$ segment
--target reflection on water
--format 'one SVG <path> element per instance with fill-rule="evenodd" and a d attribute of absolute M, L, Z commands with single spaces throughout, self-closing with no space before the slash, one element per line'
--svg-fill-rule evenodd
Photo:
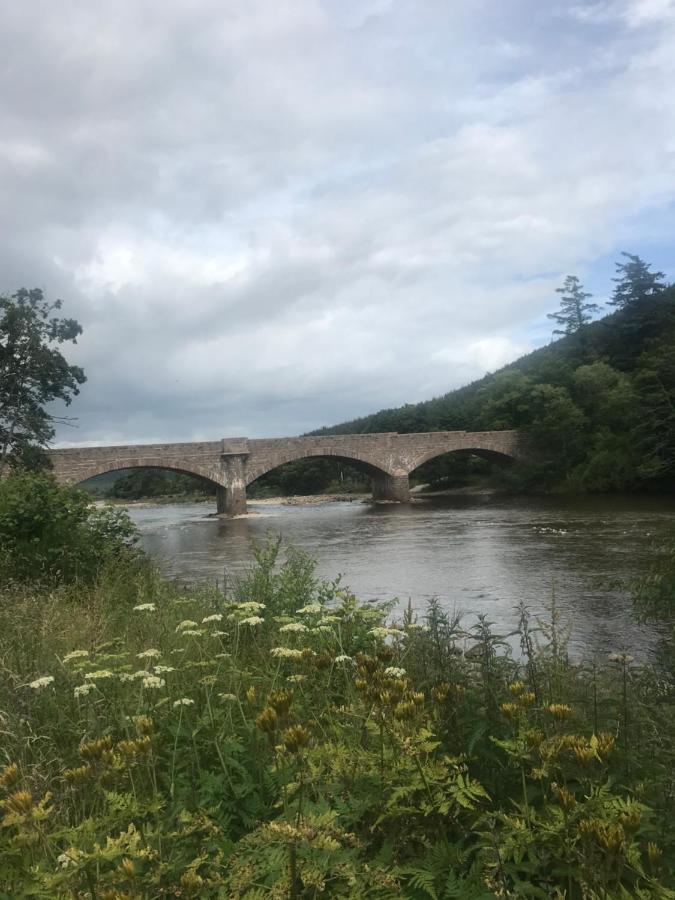
<path fill-rule="evenodd" d="M 447 608 L 464 612 L 466 626 L 482 612 L 505 634 L 514 628 L 516 603 L 524 600 L 535 614 L 543 614 L 553 595 L 566 623 L 571 627 L 571 651 L 585 656 L 626 647 L 641 655 L 653 647 L 658 635 L 651 629 L 640 628 L 632 620 L 628 592 L 615 583 L 638 576 L 653 560 L 654 547 L 675 529 L 675 498 L 621 496 L 613 497 L 497 497 L 488 495 L 433 498 L 402 506 L 331 502 L 300 507 L 250 504 L 256 515 L 234 520 L 215 519 L 207 504 L 132 508 L 131 515 L 141 528 L 143 546 L 158 560 L 167 574 L 185 579 L 235 577 L 251 560 L 250 539 L 263 540 L 270 529 L 309 553 L 317 562 L 320 575 L 330 578 L 342 573 L 344 582 L 363 600 L 398 598 L 423 612 L 426 599 L 438 596 Z"/>

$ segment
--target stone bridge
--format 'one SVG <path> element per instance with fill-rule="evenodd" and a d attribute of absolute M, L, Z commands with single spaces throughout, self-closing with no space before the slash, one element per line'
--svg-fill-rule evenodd
<path fill-rule="evenodd" d="M 522 436 L 516 431 L 466 432 L 439 432 L 402 434 L 394 433 L 357 434 L 266 439 L 229 438 L 210 442 L 181 443 L 59 449 L 49 453 L 55 476 L 60 483 L 75 484 L 109 471 L 148 467 L 174 470 L 199 476 L 214 483 L 217 489 L 217 509 L 220 514 L 237 515 L 246 513 L 246 487 L 264 474 L 290 461 L 316 457 L 339 459 L 371 475 L 374 501 L 410 501 L 409 474 L 428 460 L 451 451 L 476 455 L 495 460 L 521 460 L 527 456 Z"/>

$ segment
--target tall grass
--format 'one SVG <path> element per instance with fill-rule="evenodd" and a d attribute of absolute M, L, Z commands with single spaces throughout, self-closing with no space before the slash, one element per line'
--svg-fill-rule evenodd
<path fill-rule="evenodd" d="M 108 568 L 92 586 L 6 589 L 0 602 L 0 897 L 157 898 L 161 897 L 658 898 L 674 897 L 675 814 L 673 685 L 623 653 L 593 666 L 570 665 L 556 612 L 542 630 L 525 609 L 514 611 L 524 655 L 517 661 L 485 618 L 466 632 L 434 602 L 418 621 L 410 610 L 392 624 L 388 607 L 361 604 L 337 582 L 319 581 L 309 558 L 291 550 L 282 564 L 278 541 L 258 550 L 256 563 L 227 597 L 210 585 L 187 590 L 167 581 L 139 559 Z"/>

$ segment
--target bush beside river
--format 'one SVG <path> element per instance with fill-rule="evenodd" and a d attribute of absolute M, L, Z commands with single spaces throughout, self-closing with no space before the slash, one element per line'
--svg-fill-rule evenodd
<path fill-rule="evenodd" d="M 614 654 L 601 665 L 572 665 L 567 658 L 564 628 L 554 607 L 546 621 L 534 621 L 525 608 L 513 612 L 522 654 L 516 660 L 485 618 L 467 631 L 434 603 L 416 620 L 410 611 L 392 623 L 387 605 L 362 604 L 338 583 L 318 579 L 311 559 L 274 541 L 256 550 L 255 562 L 225 596 L 210 584 L 187 589 L 166 580 L 124 539 L 115 534 L 97 572 L 14 566 L 12 580 L 4 576 L 0 607 L 0 800 L 0 897 L 133 898 L 185 897 L 666 898 L 675 896 L 674 693 L 670 672 L 637 665 L 628 653 Z M 673 586 L 661 573 L 645 583 L 640 595 L 644 614 L 652 614 Z M 72 492 L 54 488 L 51 512 Z"/>

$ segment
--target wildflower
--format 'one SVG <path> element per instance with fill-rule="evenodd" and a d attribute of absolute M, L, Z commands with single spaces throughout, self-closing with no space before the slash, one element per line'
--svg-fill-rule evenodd
<path fill-rule="evenodd" d="M 85 680 L 95 681 L 107 679 L 115 677 L 114 673 L 110 670 L 104 669 L 100 670 L 91 672 L 84 675 Z"/>
<path fill-rule="evenodd" d="M 218 696 L 220 699 L 226 702 L 236 702 L 238 698 L 235 694 L 231 693 L 219 693 Z"/>
<path fill-rule="evenodd" d="M 71 662 L 72 660 L 88 658 L 90 654 L 88 650 L 81 649 L 71 651 L 64 656 L 63 661 L 65 663 Z"/>
<path fill-rule="evenodd" d="M 93 772 L 91 766 L 87 764 L 74 768 L 68 768 L 63 771 L 63 775 L 66 781 L 73 783 L 81 783 L 87 781 L 92 776 Z"/>
<path fill-rule="evenodd" d="M 4 767 L 0 773 L 0 786 L 6 789 L 11 787 L 18 781 L 20 772 L 17 763 L 10 763 Z"/>
<path fill-rule="evenodd" d="M 240 612 L 257 612 L 262 610 L 266 608 L 266 604 L 254 601 L 248 601 L 235 604 L 236 609 Z"/>
<path fill-rule="evenodd" d="M 108 734 L 102 738 L 89 741 L 82 742 L 79 749 L 82 756 L 88 760 L 93 760 L 102 759 L 108 752 L 112 750 L 112 739 Z"/>
<path fill-rule="evenodd" d="M 240 625 L 247 625 L 253 627 L 264 623 L 264 619 L 259 616 L 251 616 L 240 621 Z"/>
<path fill-rule="evenodd" d="M 258 716 L 256 719 L 256 724 L 259 729 L 264 732 L 270 734 L 276 730 L 278 719 L 276 710 L 271 707 L 266 707 Z"/>
<path fill-rule="evenodd" d="M 325 634 L 329 634 L 333 635 L 334 633 L 333 628 L 328 625 L 319 625 L 311 629 L 311 633 Z"/>
<path fill-rule="evenodd" d="M 185 697 L 177 700 L 172 703 L 174 708 L 191 706 L 194 705 L 194 700 L 190 698 Z"/>
<path fill-rule="evenodd" d="M 153 719 L 146 715 L 142 715 L 134 717 L 133 721 L 138 733 L 141 735 L 148 735 L 153 733 L 155 729 L 155 725 Z"/>
<path fill-rule="evenodd" d="M 151 612 L 155 612 L 156 608 L 155 604 L 150 602 L 146 602 L 148 603 L 143 603 L 133 607 L 133 611 L 145 612 L 143 611 Z"/>
<path fill-rule="evenodd" d="M 518 698 L 518 702 L 523 706 L 530 706 L 534 704 L 536 700 L 536 695 L 532 692 L 526 692 L 521 694 Z"/>
<path fill-rule="evenodd" d="M 519 714 L 520 710 L 517 704 L 509 702 L 501 704 L 500 711 L 508 718 L 514 718 Z"/>
<path fill-rule="evenodd" d="M 120 681 L 125 683 L 132 682 L 141 678 L 145 678 L 148 674 L 148 671 L 144 669 L 137 671 L 133 673 L 122 673 L 120 676 Z"/>
<path fill-rule="evenodd" d="M 320 614 L 324 611 L 324 607 L 320 603 L 311 603 L 297 610 L 297 614 L 302 615 Z"/>
<path fill-rule="evenodd" d="M 251 685 L 246 692 L 246 698 L 249 704 L 253 704 L 256 699 L 256 690 L 255 686 Z"/>
<path fill-rule="evenodd" d="M 76 686 L 74 689 L 74 695 L 76 698 L 87 695 L 93 690 L 95 690 L 95 685 L 90 682 Z"/>
<path fill-rule="evenodd" d="M 555 782 L 551 784 L 551 789 L 559 804 L 565 812 L 569 812 L 576 804 L 576 799 L 572 793 L 565 787 L 561 787 Z"/>
<path fill-rule="evenodd" d="M 301 623 L 293 622 L 283 626 L 279 629 L 280 633 L 304 633 L 309 630 L 307 626 Z"/>
<path fill-rule="evenodd" d="M 406 673 L 406 669 L 402 668 L 390 666 L 385 669 L 384 672 L 385 676 L 393 678 L 402 678 Z"/>
<path fill-rule="evenodd" d="M 276 690 L 271 692 L 268 699 L 269 705 L 276 711 L 278 715 L 282 716 L 287 714 L 293 701 L 293 691 L 283 690 Z"/>
<path fill-rule="evenodd" d="M 54 676 L 48 675 L 50 676 L 43 676 L 35 680 L 27 685 L 31 688 L 35 690 L 40 690 L 45 687 L 54 682 Z"/>
<path fill-rule="evenodd" d="M 154 667 L 155 674 L 163 674 L 172 672 L 176 671 L 174 667 L 165 665 L 158 665 Z"/>
<path fill-rule="evenodd" d="M 57 856 L 56 861 L 61 869 L 65 869 L 72 865 L 76 865 L 80 859 L 84 856 L 84 853 L 76 848 L 71 847 Z"/>
<path fill-rule="evenodd" d="M 311 736 L 309 731 L 301 725 L 297 725 L 290 728 L 283 732 L 282 738 L 285 748 L 291 753 L 297 753 L 308 744 Z"/>
<path fill-rule="evenodd" d="M 214 637 L 227 637 L 229 633 L 219 630 L 215 630 L 209 634 Z"/>
<path fill-rule="evenodd" d="M 137 658 L 142 659 L 148 659 L 157 658 L 161 656 L 161 652 L 157 649 L 151 648 L 137 654 Z"/>
<path fill-rule="evenodd" d="M 223 618 L 222 614 L 215 613 L 205 617 L 202 620 L 202 624 L 205 624 L 213 622 L 220 622 Z"/>
<path fill-rule="evenodd" d="M 159 689 L 165 686 L 165 680 L 155 675 L 147 675 L 142 681 L 142 687 L 146 689 Z"/>
<path fill-rule="evenodd" d="M 287 677 L 287 681 L 294 684 L 302 682 L 306 680 L 307 676 L 303 674 L 295 674 Z"/>
<path fill-rule="evenodd" d="M 3 801 L 3 809 L 11 815 L 25 816 L 29 814 L 33 807 L 33 799 L 32 795 L 29 791 L 21 790 L 10 795 Z"/>
<path fill-rule="evenodd" d="M 176 626 L 175 630 L 177 633 L 183 631 L 186 629 L 198 628 L 198 623 L 192 620 L 183 620 Z"/>
<path fill-rule="evenodd" d="M 332 615 L 326 615 L 321 618 L 318 623 L 318 627 L 328 626 L 334 623 L 337 623 L 341 621 L 340 617 Z"/>
<path fill-rule="evenodd" d="M 446 682 L 441 682 L 433 688 L 431 693 L 433 698 L 437 703 L 441 703 L 445 701 L 449 693 L 450 689 L 450 685 Z"/>
<path fill-rule="evenodd" d="M 608 660 L 611 662 L 616 662 L 620 663 L 624 665 L 628 665 L 634 661 L 634 657 L 626 652 L 617 653 L 619 652 L 613 652 L 608 655 Z"/>
<path fill-rule="evenodd" d="M 270 650 L 270 655 L 276 658 L 298 659 L 302 657 L 302 651 L 297 649 L 282 647 L 275 647 Z"/>
<path fill-rule="evenodd" d="M 509 690 L 514 696 L 518 696 L 525 691 L 525 684 L 521 681 L 517 681 L 508 685 Z"/>
<path fill-rule="evenodd" d="M 561 720 L 569 717 L 572 713 L 572 709 L 566 704 L 551 704 L 547 707 L 547 711 L 555 718 Z"/>
<path fill-rule="evenodd" d="M 404 636 L 404 632 L 397 628 L 378 626 L 369 630 L 368 634 L 376 638 L 396 637 L 400 637 Z"/>
<path fill-rule="evenodd" d="M 353 665 L 354 661 L 351 656 L 344 654 L 336 656 L 334 662 L 339 665 L 346 664 L 348 663 Z"/>
<path fill-rule="evenodd" d="M 185 629 L 182 633 L 183 636 L 200 636 L 204 634 L 204 630 L 192 629 Z"/>
<path fill-rule="evenodd" d="M 394 710 L 394 717 L 399 720 L 410 719 L 414 717 L 415 711 L 415 704 L 410 701 L 405 701 L 397 704 Z"/>

